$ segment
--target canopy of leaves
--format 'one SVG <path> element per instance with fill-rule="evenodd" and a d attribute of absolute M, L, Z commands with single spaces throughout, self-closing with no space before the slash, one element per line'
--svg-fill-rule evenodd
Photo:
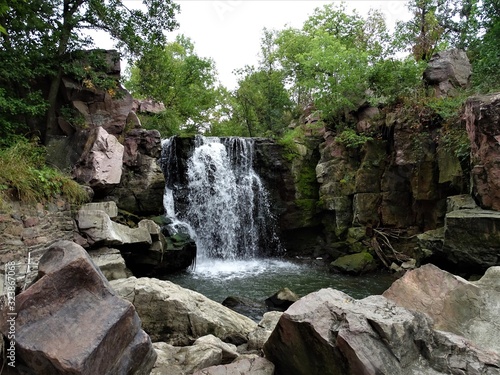
<path fill-rule="evenodd" d="M 131 69 L 130 79 L 124 85 L 137 97 L 150 98 L 163 103 L 166 108 L 166 113 L 162 115 L 167 122 L 162 125 L 156 122 L 157 127 L 165 136 L 182 128 L 189 133 L 203 131 L 210 121 L 210 110 L 215 107 L 217 94 L 215 65 L 212 60 L 198 56 L 194 50 L 194 46 L 189 38 L 179 35 L 175 41 L 164 46 L 150 49 L 139 59 Z"/>

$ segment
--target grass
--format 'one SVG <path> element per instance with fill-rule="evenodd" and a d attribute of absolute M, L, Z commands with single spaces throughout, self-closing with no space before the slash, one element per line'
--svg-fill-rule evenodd
<path fill-rule="evenodd" d="M 84 189 L 76 182 L 66 175 L 57 170 L 47 166 L 45 163 L 45 148 L 40 146 L 35 142 L 24 140 L 20 140 L 6 148 L 0 150 L 0 207 L 4 206 L 9 199 L 17 199 L 25 203 L 30 203 L 45 202 L 55 197 L 60 196 L 66 199 L 69 203 L 76 204 L 84 202 L 88 197 Z"/>

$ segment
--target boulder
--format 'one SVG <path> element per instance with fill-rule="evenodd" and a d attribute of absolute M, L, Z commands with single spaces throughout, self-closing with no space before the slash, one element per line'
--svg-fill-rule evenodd
<path fill-rule="evenodd" d="M 281 318 L 282 312 L 276 311 L 271 311 L 265 313 L 255 329 L 249 333 L 248 338 L 249 339 L 247 348 L 250 350 L 256 350 L 260 351 L 276 326 L 280 318 Z"/>
<path fill-rule="evenodd" d="M 139 113 L 152 114 L 158 114 L 164 111 L 165 111 L 165 106 L 163 103 L 154 101 L 155 100 L 143 99 L 145 100 L 134 99 L 133 104 L 133 110 Z"/>
<path fill-rule="evenodd" d="M 450 262 L 461 271 L 468 273 L 484 273 L 488 267 L 500 265 L 500 212 L 496 211 L 476 209 L 465 209 L 463 210 L 457 210 L 447 213 L 445 217 L 445 235 L 443 249 L 443 253 Z"/>
<path fill-rule="evenodd" d="M 426 314 L 433 319 L 436 329 L 450 332 L 463 336 L 484 350 L 493 350 L 500 354 L 500 339 L 498 335 L 500 324 L 498 317 L 498 307 L 500 303 L 500 267 L 490 267 L 484 276 L 478 282 L 469 282 L 464 279 L 441 270 L 435 266 L 428 264 L 405 274 L 382 294 L 397 304 L 408 309 Z"/>
<path fill-rule="evenodd" d="M 152 244 L 151 236 L 147 228 L 143 227 L 137 228 L 132 228 L 112 221 L 108 215 L 104 211 L 88 209 L 84 205 L 78 212 L 76 216 L 77 224 L 81 234 L 87 241 L 91 245 L 98 244 L 106 246 L 111 246 L 130 245 L 141 246 L 147 248 Z"/>
<path fill-rule="evenodd" d="M 500 125 L 500 93 L 496 93 L 482 96 L 472 97 L 467 100 L 465 108 L 466 127 L 471 145 L 471 159 L 473 188 L 473 192 L 479 203 L 482 208 L 500 211 Z"/>
<path fill-rule="evenodd" d="M 118 208 L 115 202 L 113 201 L 107 201 L 105 202 L 93 202 L 82 205 L 80 209 L 91 210 L 98 210 L 103 211 L 111 218 L 116 218 L 118 215 Z"/>
<path fill-rule="evenodd" d="M 283 314 L 271 336 L 264 346 L 265 355 L 276 367 L 276 375 L 339 375 L 380 374 L 403 375 L 474 374 L 500 374 L 500 358 L 497 354 L 479 349 L 464 338 L 451 333 L 433 330 L 431 320 L 423 314 L 411 311 L 397 305 L 383 296 L 371 296 L 361 300 L 355 300 L 344 293 L 333 289 L 323 289 L 300 299 Z"/>
<path fill-rule="evenodd" d="M 256 356 L 241 356 L 231 364 L 208 367 L 194 372 L 193 375 L 233 375 L 237 374 L 254 375 L 274 375 L 274 366 L 271 362 L 264 358 Z"/>
<path fill-rule="evenodd" d="M 157 360 L 151 375 L 162 375 L 166 374 L 173 375 L 178 375 L 191 374 L 197 370 L 212 366 L 229 363 L 239 356 L 236 350 L 236 346 L 224 342 L 212 335 L 207 335 L 198 339 L 190 346 L 181 347 L 173 346 L 163 342 L 154 343 L 153 345 L 158 356 Z"/>
<path fill-rule="evenodd" d="M 108 281 L 123 278 L 131 277 L 131 273 L 126 267 L 125 261 L 118 249 L 104 247 L 97 249 L 88 251 L 91 258 L 94 263 L 101 271 Z"/>
<path fill-rule="evenodd" d="M 255 329 L 256 323 L 249 319 L 196 292 L 181 287 L 173 283 L 156 279 L 131 277 L 127 279 L 114 280 L 110 283 L 117 293 L 134 304 L 143 322 L 144 329 L 152 337 L 153 341 L 162 341 L 176 345 L 186 345 L 199 337 L 211 334 L 226 342 L 238 345 L 248 341 L 247 334 Z"/>
<path fill-rule="evenodd" d="M 360 275 L 372 271 L 374 271 L 377 267 L 376 261 L 370 253 L 366 251 L 363 251 L 359 253 L 346 255 L 338 258 L 330 264 L 330 268 L 332 271 L 350 274 L 353 275 Z"/>
<path fill-rule="evenodd" d="M 115 136 L 110 134 L 102 127 L 97 127 L 87 131 L 88 137 L 79 160 L 78 160 L 73 169 L 73 176 L 80 183 L 89 185 L 95 190 L 105 190 L 110 188 L 119 184 L 122 176 L 122 171 L 124 147 L 120 144 Z"/>
<path fill-rule="evenodd" d="M 28 374 L 46 375 L 69 374 L 149 374 L 156 360 L 156 356 L 149 338 L 141 328 L 141 322 L 132 304 L 116 296 L 105 278 L 92 262 L 84 249 L 75 243 L 68 241 L 59 241 L 50 247 L 40 261 L 38 280 L 26 290 L 17 296 L 15 302 L 17 313 L 15 321 L 16 358 L 29 368 Z M 1 330 L 4 335 L 8 334 L 9 328 L 8 324 L 9 312 L 5 307 L 2 312 Z"/>
<path fill-rule="evenodd" d="M 472 71 L 471 65 L 465 51 L 457 49 L 452 49 L 446 51 L 438 52 L 432 56 L 424 73 L 424 80 L 430 85 L 434 87 L 435 95 L 439 97 L 453 94 L 453 90 L 457 88 L 464 88 L 468 86 L 469 81 Z"/>
<path fill-rule="evenodd" d="M 265 300 L 265 304 L 269 310 L 284 311 L 295 302 L 300 299 L 297 295 L 288 288 L 283 288 Z"/>

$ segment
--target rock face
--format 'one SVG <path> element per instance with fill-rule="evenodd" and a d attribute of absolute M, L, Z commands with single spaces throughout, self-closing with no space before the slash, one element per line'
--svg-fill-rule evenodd
<path fill-rule="evenodd" d="M 196 292 L 181 287 L 168 281 L 146 278 L 138 278 L 132 277 L 127 279 L 113 280 L 111 284 L 118 294 L 134 304 L 141 319 L 145 330 L 151 337 L 153 341 L 163 341 L 173 345 L 186 345 L 196 338 L 211 334 L 226 342 L 233 343 L 237 345 L 247 342 L 247 334 L 257 327 L 255 322 L 211 300 Z"/>
<path fill-rule="evenodd" d="M 154 364 L 156 356 L 149 338 L 141 328 L 141 323 L 132 304 L 116 296 L 106 280 L 100 272 L 93 264 L 84 249 L 70 241 L 61 241 L 54 244 L 40 260 L 38 281 L 16 297 L 16 353 L 19 359 L 25 363 L 28 369 L 28 374 L 44 375 L 69 374 L 149 374 Z M 1 329 L 4 335 L 8 333 L 7 320 L 8 312 L 4 309 Z"/>
<path fill-rule="evenodd" d="M 256 356 L 254 357 L 245 357 L 237 360 L 231 364 L 215 366 L 210 367 L 194 372 L 193 375 L 232 375 L 236 374 L 255 375 L 274 375 L 274 366 L 269 360 Z"/>
<path fill-rule="evenodd" d="M 463 336 L 485 351 L 492 350 L 500 354 L 500 339 L 498 335 L 500 324 L 498 317 L 498 305 L 500 301 L 500 267 L 490 267 L 484 276 L 478 282 L 470 282 L 441 270 L 433 265 L 429 264 L 405 274 L 402 278 L 396 281 L 383 295 L 397 304 L 410 310 L 417 311 L 427 315 L 433 319 L 435 329 L 454 333 Z"/>
<path fill-rule="evenodd" d="M 304 297 L 289 308 L 282 316 L 271 336 L 264 346 L 265 356 L 276 365 L 275 375 L 339 375 L 380 374 L 403 375 L 474 374 L 500 374 L 500 359 L 497 354 L 479 349 L 462 337 L 446 332 L 433 330 L 431 320 L 422 314 L 410 311 L 381 296 L 373 296 L 360 300 L 355 300 L 342 292 L 331 289 L 324 289 Z"/>
<path fill-rule="evenodd" d="M 118 141 L 116 137 L 110 134 L 102 127 L 98 127 L 88 131 L 88 137 L 79 160 L 74 167 L 73 172 L 74 178 L 80 183 L 89 185 L 95 190 L 101 190 L 115 186 L 119 184 L 121 179 L 122 171 L 124 147 Z"/>
<path fill-rule="evenodd" d="M 436 96 L 446 96 L 452 93 L 453 89 L 466 87 L 468 85 L 470 76 L 472 72 L 472 68 L 465 51 L 456 49 L 439 52 L 432 56 L 424 73 L 424 80 L 429 84 L 434 86 Z"/>
<path fill-rule="evenodd" d="M 500 211 L 500 125 L 500 93 L 469 98 L 466 104 L 465 115 L 468 135 L 471 142 L 471 156 L 473 187 L 474 194 L 482 208 Z"/>

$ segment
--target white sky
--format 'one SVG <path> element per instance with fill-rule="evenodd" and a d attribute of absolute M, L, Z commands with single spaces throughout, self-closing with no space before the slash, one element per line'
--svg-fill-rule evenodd
<path fill-rule="evenodd" d="M 257 65 L 260 48 L 260 42 L 263 28 L 280 30 L 287 25 L 298 28 L 302 26 L 304 22 L 313 12 L 315 8 L 331 3 L 340 3 L 340 1 L 306 0 L 188 0 L 174 0 L 181 6 L 181 11 L 176 17 L 180 26 L 168 39 L 173 40 L 176 33 L 182 33 L 193 41 L 197 55 L 212 58 L 215 62 L 221 83 L 229 89 L 233 89 L 237 86 L 236 78 L 232 72 L 247 65 Z M 345 1 L 348 8 L 354 8 L 361 14 L 366 14 L 370 8 L 380 9 L 385 15 L 388 25 L 393 25 L 397 20 L 408 19 L 405 0 L 368 1 L 356 0 Z M 139 6 L 143 2 L 136 0 L 124 0 L 127 6 Z M 111 48 L 111 45 L 103 45 L 99 42 L 99 47 Z"/>

